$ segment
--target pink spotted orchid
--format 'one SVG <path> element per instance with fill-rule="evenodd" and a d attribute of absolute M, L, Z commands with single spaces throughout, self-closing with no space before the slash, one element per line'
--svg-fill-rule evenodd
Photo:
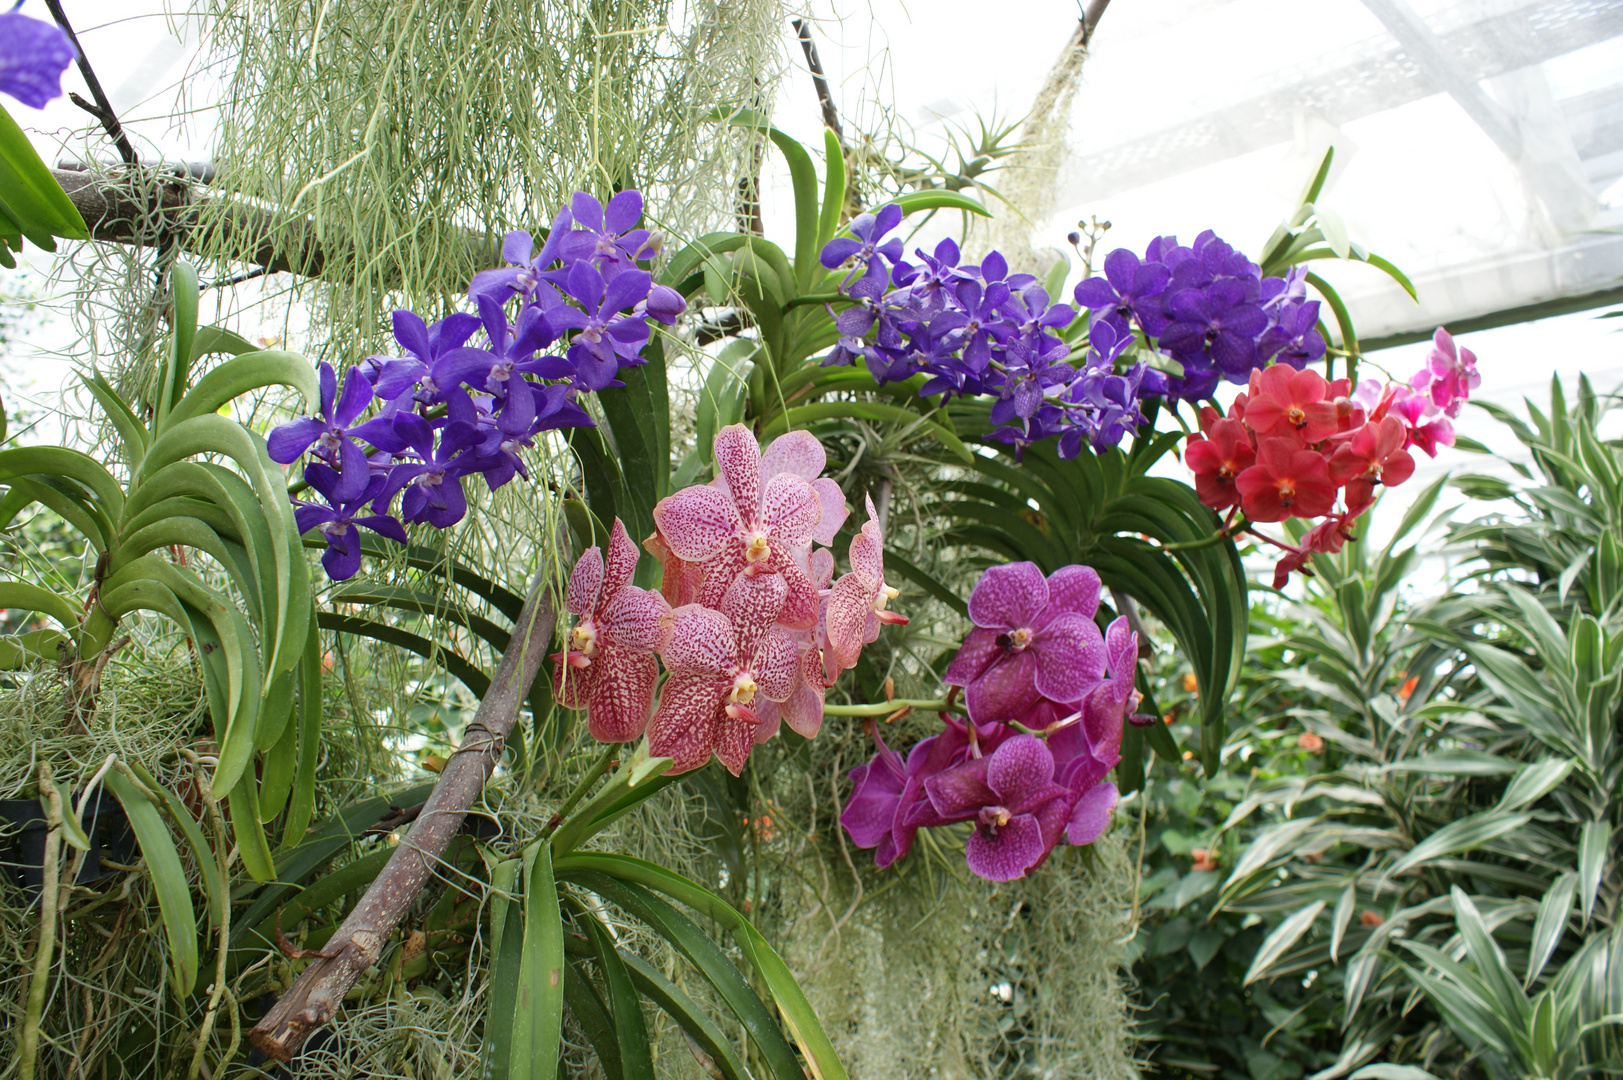
<path fill-rule="evenodd" d="M 827 638 L 825 619 L 820 617 L 818 624 L 811 630 L 792 631 L 799 653 L 798 671 L 790 697 L 781 703 L 763 699 L 757 711 L 759 722 L 756 733 L 756 744 L 765 743 L 779 732 L 781 724 L 786 722 L 793 731 L 806 738 L 814 738 L 820 732 L 828 684 L 823 680 L 822 644 Z M 825 614 L 834 568 L 833 554 L 826 548 L 817 548 L 811 554 L 808 561 L 810 575 L 822 601 Z"/>
<path fill-rule="evenodd" d="M 611 532 L 607 563 L 598 547 L 587 548 L 574 566 L 566 592 L 565 607 L 578 621 L 570 632 L 565 650 L 555 655 L 555 698 L 567 708 L 587 708 L 590 734 L 600 742 L 625 743 L 641 736 L 648 724 L 658 670 L 654 655 L 669 633 L 669 606 L 660 594 L 630 585 L 639 552 L 617 518 Z"/>
<path fill-rule="evenodd" d="M 909 619 L 886 609 L 886 603 L 898 595 L 898 590 L 886 584 L 884 576 L 882 532 L 872 498 L 867 498 L 866 505 L 868 519 L 850 545 L 850 572 L 835 582 L 826 603 L 824 660 L 828 683 L 832 684 L 840 672 L 855 667 L 862 646 L 876 641 L 882 624 L 905 625 Z"/>
<path fill-rule="evenodd" d="M 678 560 L 700 564 L 704 576 L 698 587 L 698 603 L 715 608 L 738 576 L 748 568 L 764 569 L 782 577 L 789 590 L 778 621 L 793 629 L 811 629 L 818 619 L 818 597 L 806 564 L 811 542 L 830 543 L 848 513 L 837 483 L 819 476 L 827 459 L 820 443 L 809 432 L 792 431 L 774 440 L 763 456 L 753 434 L 743 425 L 732 425 L 719 431 L 713 444 L 718 476 L 710 485 L 689 487 L 663 499 L 652 512 L 664 544 Z"/>
<path fill-rule="evenodd" d="M 744 571 L 738 575 L 716 609 L 692 603 L 676 609 L 671 615 L 669 636 L 661 656 L 669 673 L 649 728 L 649 751 L 656 756 L 673 758 L 672 774 L 701 767 L 714 755 L 735 775 L 739 775 L 756 739 L 758 700 L 785 702 L 793 692 L 800 661 L 798 645 L 789 629 L 774 625 L 790 593 L 787 583 L 777 573 Z"/>

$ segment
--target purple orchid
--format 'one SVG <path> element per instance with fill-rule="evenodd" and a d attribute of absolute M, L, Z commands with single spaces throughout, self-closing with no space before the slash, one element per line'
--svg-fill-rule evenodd
<path fill-rule="evenodd" d="M 1247 301 L 1245 286 L 1237 279 L 1226 278 L 1214 281 L 1203 289 L 1189 287 L 1172 294 L 1167 306 L 1174 320 L 1161 335 L 1159 343 L 1182 362 L 1185 357 L 1197 358 L 1208 351 L 1221 374 L 1232 381 L 1245 382 L 1257 358 L 1256 338 L 1268 325 L 1267 317 L 1258 305 Z"/>
<path fill-rule="evenodd" d="M 308 450 L 319 460 L 336 468 L 343 476 L 363 482 L 369 471 L 366 454 L 352 439 L 358 429 L 353 426 L 372 401 L 373 392 L 363 373 L 355 369 L 347 371 L 340 396 L 335 372 L 330 364 L 322 363 L 319 370 L 321 391 L 320 416 L 305 416 L 272 429 L 267 438 L 267 452 L 272 461 L 285 465 L 292 463 Z"/>
<path fill-rule="evenodd" d="M 964 687 L 969 716 L 977 722 L 1018 719 L 1044 698 L 1060 701 L 1077 701 L 1104 676 L 1105 642 L 1092 618 L 1098 607 L 1100 578 L 1089 566 L 1065 566 L 1046 579 L 1034 562 L 1020 562 L 990 567 L 977 584 L 968 602 L 969 615 L 975 626 L 943 676 L 945 684 Z"/>
<path fill-rule="evenodd" d="M 1326 354 L 1326 343 L 1317 328 L 1320 304 L 1317 300 L 1282 304 L 1277 310 L 1277 323 L 1263 332 L 1257 343 L 1257 358 L 1258 362 L 1277 361 L 1301 370 L 1309 363 L 1318 361 Z"/>
<path fill-rule="evenodd" d="M 502 256 L 509 266 L 479 272 L 474 275 L 468 291 L 469 298 L 477 304 L 482 297 L 489 297 L 502 305 L 515 294 L 527 303 L 534 299 L 548 276 L 547 271 L 558 258 L 560 245 L 573 227 L 573 219 L 569 208 L 562 208 L 555 218 L 539 253 L 534 253 L 534 240 L 530 233 L 520 230 L 507 233 L 503 239 Z"/>
<path fill-rule="evenodd" d="M 378 497 L 380 505 L 386 505 L 402 488 L 401 517 L 408 523 L 423 522 L 442 529 L 455 524 L 466 514 L 467 505 L 460 479 L 471 471 L 474 456 L 465 453 L 476 436 L 476 411 L 466 393 L 458 391 L 449 400 L 449 421 L 435 445 L 435 431 L 428 421 L 415 413 L 402 413 L 394 419 L 395 431 L 419 460 L 398 462 L 391 468 L 388 481 Z"/>
<path fill-rule="evenodd" d="M 486 350 L 466 347 L 465 342 L 481 324 L 476 317 L 459 313 L 437 323 L 430 329 L 421 318 L 409 310 L 397 309 L 392 316 L 394 337 L 406 352 L 406 357 L 389 359 L 377 368 L 374 391 L 378 397 L 388 401 L 409 392 L 423 405 L 442 403 L 447 395 L 468 379 L 488 371 L 496 358 Z"/>
<path fill-rule="evenodd" d="M 1157 262 L 1141 262 L 1134 252 L 1124 248 L 1109 253 L 1104 262 L 1104 275 L 1086 278 L 1075 287 L 1073 295 L 1078 305 L 1096 311 L 1104 311 L 1124 334 L 1136 320 L 1150 335 L 1158 335 L 1168 322 L 1161 312 L 1159 300 L 1172 276 L 1169 268 Z"/>
<path fill-rule="evenodd" d="M 654 257 L 658 252 L 661 241 L 657 234 L 635 227 L 642 217 L 643 201 L 641 194 L 633 189 L 614 194 L 606 209 L 598 199 L 585 192 L 574 192 L 570 209 L 575 227 L 565 234 L 559 246 L 559 253 L 566 262 L 591 261 L 605 279 L 611 280 L 624 272 L 637 270 L 636 262 Z"/>
<path fill-rule="evenodd" d="M 903 216 L 902 208 L 897 203 L 888 203 L 876 213 L 862 213 L 848 225 L 853 237 L 835 237 L 823 249 L 819 258 L 825 268 L 834 269 L 854 259 L 855 265 L 845 280 L 847 285 L 863 273 L 888 276 L 887 262 L 894 264 L 900 260 L 903 252 L 903 243 L 899 237 L 881 243 L 882 238 L 899 224 Z"/>
<path fill-rule="evenodd" d="M 62 95 L 60 79 L 67 67 L 75 61 L 76 53 L 66 33 L 55 24 L 23 15 L 14 9 L 0 14 L 0 93 L 8 94 L 30 108 L 41 109 L 51 100 Z"/>
<path fill-rule="evenodd" d="M 305 469 L 305 477 L 311 487 L 328 499 L 326 504 L 294 500 L 296 525 L 301 534 L 319 527 L 328 546 L 322 557 L 323 568 L 331 580 L 342 581 L 354 576 L 359 569 L 362 551 L 357 529 L 366 528 L 403 545 L 407 543 L 407 536 L 401 522 L 386 514 L 361 515 L 362 510 L 381 495 L 387 479 L 381 474 L 372 475 L 358 491 L 343 491 L 351 484 L 340 479 L 339 474 L 325 465 L 315 464 Z"/>
<path fill-rule="evenodd" d="M 599 390 L 609 385 L 622 364 L 639 362 L 638 355 L 651 335 L 644 317 L 620 314 L 648 297 L 652 276 L 641 270 L 625 270 L 606 280 L 598 270 L 587 262 L 576 262 L 570 271 L 567 290 L 584 308 L 560 307 L 546 317 L 554 328 L 577 330 L 567 356 L 575 364 L 579 383 L 585 390 Z"/>

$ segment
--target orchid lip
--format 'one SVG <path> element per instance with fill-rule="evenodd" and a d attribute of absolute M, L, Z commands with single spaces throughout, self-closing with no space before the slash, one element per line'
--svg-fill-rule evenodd
<path fill-rule="evenodd" d="M 591 619 L 583 619 L 571 632 L 572 651 L 577 651 L 589 658 L 595 655 L 597 639 L 597 629 Z"/>

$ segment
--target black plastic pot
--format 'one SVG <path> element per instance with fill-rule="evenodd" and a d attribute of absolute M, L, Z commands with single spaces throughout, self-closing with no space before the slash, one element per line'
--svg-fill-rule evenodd
<path fill-rule="evenodd" d="M 25 891 L 30 906 L 37 901 L 43 886 L 43 860 L 48 824 L 38 800 L 0 800 L 0 878 Z M 99 789 L 83 812 L 81 821 L 91 845 L 82 861 L 74 884 L 90 884 L 117 871 L 104 866 L 103 857 L 122 864 L 133 862 L 137 851 L 134 835 L 116 798 L 104 789 Z"/>

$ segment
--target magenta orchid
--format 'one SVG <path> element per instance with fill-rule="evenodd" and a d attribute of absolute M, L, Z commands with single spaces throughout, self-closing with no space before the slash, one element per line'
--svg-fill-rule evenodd
<path fill-rule="evenodd" d="M 919 828 L 972 824 L 964 851 L 970 871 L 987 880 L 1006 881 L 1025 876 L 1044 862 L 1062 838 L 1074 845 L 1092 844 L 1107 828 L 1120 793 L 1106 778 L 1120 760 L 1124 722 L 1141 699 L 1135 687 L 1139 642 L 1126 617 L 1116 618 L 1101 636 L 1093 619 L 1099 607 L 1100 579 L 1090 567 L 1068 566 L 1045 578 L 1033 563 L 1017 563 L 988 569 L 971 598 L 969 615 L 976 624 L 942 681 L 968 688 L 966 722 L 943 712 L 944 730 L 917 743 L 904 758 L 887 746 L 874 725 L 870 729 L 879 753 L 849 774 L 855 786 L 840 821 L 857 846 L 875 849 L 875 863 L 882 868 L 909 853 Z"/>
<path fill-rule="evenodd" d="M 1476 357 L 1470 350 L 1456 344 L 1446 329 L 1439 327 L 1433 335 L 1433 347 L 1423 368 L 1410 379 L 1409 387 L 1416 393 L 1429 398 L 1431 404 L 1451 418 L 1458 418 L 1463 404 L 1481 383 L 1481 377 L 1476 368 Z"/>
<path fill-rule="evenodd" d="M 974 759 L 930 777 L 924 784 L 930 806 L 942 824 L 971 820 L 975 826 L 965 845 L 966 861 L 974 874 L 991 881 L 1009 881 L 1022 877 L 1045 860 L 1068 822 L 1072 808 L 1069 789 L 1055 781 L 1055 760 L 1047 744 L 1031 735 L 1019 734 L 1005 741 L 989 756 Z"/>
<path fill-rule="evenodd" d="M 964 687 L 969 716 L 977 722 L 1018 720 L 1043 698 L 1063 702 L 1076 701 L 1105 674 L 1104 639 L 1092 619 L 1098 608 L 1100 581 L 1096 572 L 1085 566 L 1067 566 L 1046 579 L 1035 563 L 1021 562 L 988 568 L 970 596 L 968 613 L 975 626 L 942 678 L 947 685 Z"/>
<path fill-rule="evenodd" d="M 587 708 L 590 735 L 604 743 L 624 743 L 640 737 L 648 725 L 658 673 L 654 655 L 671 633 L 670 607 L 659 593 L 630 585 L 639 553 L 617 518 L 611 533 L 607 563 L 598 547 L 588 548 L 575 564 L 566 593 L 565 608 L 579 620 L 568 636 L 566 649 L 555 656 L 555 697 L 565 708 Z"/>

